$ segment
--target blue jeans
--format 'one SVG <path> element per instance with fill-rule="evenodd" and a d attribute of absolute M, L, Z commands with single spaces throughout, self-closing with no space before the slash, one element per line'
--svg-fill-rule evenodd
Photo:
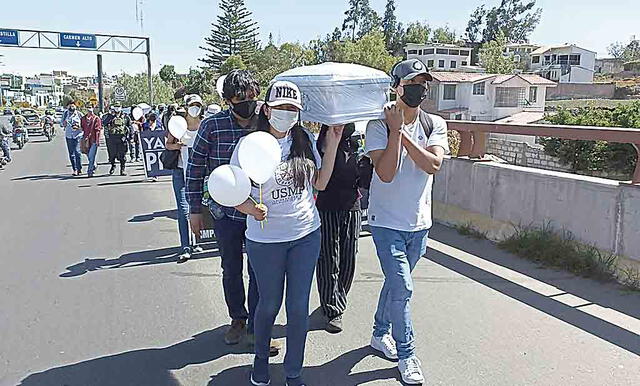
<path fill-rule="evenodd" d="M 66 138 L 67 147 L 70 161 L 73 171 L 81 172 L 82 168 L 82 162 L 80 150 L 80 141 L 82 137 L 78 138 Z"/>
<path fill-rule="evenodd" d="M 412 232 L 401 231 L 379 227 L 371 227 L 371 232 L 376 248 L 381 267 L 385 277 L 384 285 L 381 291 L 375 316 L 373 336 L 382 337 L 391 330 L 392 336 L 396 343 L 399 359 L 406 359 L 415 355 L 414 334 L 410 310 L 410 302 L 413 290 L 413 284 L 411 273 L 420 259 L 426 252 L 427 246 L 428 230 Z"/>
<path fill-rule="evenodd" d="M 91 146 L 88 153 L 88 161 L 89 165 L 88 166 L 88 174 L 91 175 L 95 173 L 96 167 L 95 161 L 98 147 L 96 143 L 95 143 L 91 145 Z"/>
<path fill-rule="evenodd" d="M 236 221 L 225 216 L 222 218 L 214 221 L 214 230 L 217 242 L 221 255 L 223 274 L 223 289 L 229 315 L 232 320 L 248 320 L 247 328 L 249 333 L 254 333 L 254 316 L 259 297 L 258 294 L 258 289 L 251 263 L 248 264 L 249 280 L 248 296 L 245 296 L 245 291 L 243 275 L 244 258 L 243 257 L 243 244 L 245 241 L 246 221 Z M 248 311 L 244 304 L 248 299 Z"/>
<path fill-rule="evenodd" d="M 180 238 L 180 245 L 182 250 L 189 249 L 191 248 L 190 238 L 189 217 L 189 208 L 185 191 L 185 182 L 183 169 L 179 168 L 172 171 L 172 181 L 173 189 L 177 206 L 178 218 L 178 227 Z"/>
<path fill-rule="evenodd" d="M 11 156 L 10 145 L 9 141 L 7 137 L 1 137 L 1 134 L 0 136 L 0 151 L 1 149 L 4 155 L 4 157 L 8 160 L 6 161 L 11 161 Z"/>
<path fill-rule="evenodd" d="M 284 368 L 287 378 L 296 378 L 301 375 L 308 327 L 310 290 L 315 269 L 320 252 L 321 234 L 319 229 L 296 241 L 277 243 L 260 243 L 247 240 L 247 252 L 256 276 L 260 296 L 255 316 L 255 350 L 254 369 L 266 369 L 266 374 L 255 374 L 254 379 L 264 381 L 269 379 L 268 368 L 269 350 L 272 328 L 282 303 L 286 279 L 287 350 L 284 360 Z"/>

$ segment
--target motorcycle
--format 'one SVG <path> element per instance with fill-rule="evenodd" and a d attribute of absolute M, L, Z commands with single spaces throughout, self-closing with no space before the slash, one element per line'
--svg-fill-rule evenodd
<path fill-rule="evenodd" d="M 27 141 L 28 141 L 26 134 L 26 129 L 21 127 L 22 128 L 15 128 L 13 134 L 13 142 L 17 145 L 19 149 L 22 149 Z"/>
<path fill-rule="evenodd" d="M 54 126 L 52 120 L 48 119 L 45 119 L 43 125 L 43 133 L 47 138 L 48 141 L 50 141 L 55 137 L 55 133 Z"/>

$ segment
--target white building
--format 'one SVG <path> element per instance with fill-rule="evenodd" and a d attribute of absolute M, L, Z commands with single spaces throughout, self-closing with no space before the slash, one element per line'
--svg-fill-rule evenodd
<path fill-rule="evenodd" d="M 430 92 L 429 97 L 422 106 L 428 111 L 439 115 L 446 119 L 489 121 L 494 121 L 526 112 L 530 118 L 537 115 L 538 119 L 529 119 L 533 121 L 541 119 L 544 115 L 546 91 L 548 87 L 556 87 L 555 83 L 536 75 L 527 74 L 504 75 L 454 72 L 432 72 L 433 80 L 430 84 Z"/>
<path fill-rule="evenodd" d="M 455 45 L 434 43 L 424 44 L 419 44 L 409 43 L 405 48 L 406 55 L 408 59 L 420 59 L 430 70 L 437 71 L 456 71 L 471 64 L 471 48 L 461 47 Z"/>
<path fill-rule="evenodd" d="M 530 54 L 534 51 L 541 47 L 538 45 L 527 43 L 508 43 L 505 48 L 505 54 L 518 55 L 523 57 Z"/>
<path fill-rule="evenodd" d="M 592 51 L 572 45 L 566 45 L 551 47 L 541 47 L 530 53 L 530 69 L 532 72 L 550 80 L 561 83 L 593 83 L 595 69 L 596 53 Z"/>
<path fill-rule="evenodd" d="M 73 77 L 68 74 L 67 71 L 53 71 L 53 74 L 56 80 L 63 86 L 71 85 L 73 82 Z"/>

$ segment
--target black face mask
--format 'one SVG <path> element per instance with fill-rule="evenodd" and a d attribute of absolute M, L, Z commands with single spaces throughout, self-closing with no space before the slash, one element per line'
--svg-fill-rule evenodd
<path fill-rule="evenodd" d="M 408 106 L 412 108 L 417 108 L 426 98 L 426 92 L 427 90 L 425 86 L 421 84 L 411 84 L 403 86 L 404 92 L 403 96 L 401 98 L 404 103 Z"/>
<path fill-rule="evenodd" d="M 75 113 L 76 108 L 75 107 L 71 107 L 70 106 L 69 111 L 73 113 L 74 111 Z"/>
<path fill-rule="evenodd" d="M 233 112 L 243 119 L 248 119 L 252 118 L 255 114 L 256 107 L 258 102 L 254 100 L 248 100 L 236 104 L 232 103 L 231 104 Z"/>

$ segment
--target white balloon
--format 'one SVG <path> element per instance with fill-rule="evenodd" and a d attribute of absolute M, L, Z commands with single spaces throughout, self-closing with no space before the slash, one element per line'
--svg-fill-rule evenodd
<path fill-rule="evenodd" d="M 208 190 L 213 200 L 221 205 L 229 207 L 234 207 L 243 203 L 249 198 L 251 191 L 251 183 L 249 178 L 245 172 L 239 167 L 232 165 L 223 165 L 216 168 L 211 174 L 208 180 Z"/>
<path fill-rule="evenodd" d="M 238 156 L 240 166 L 253 181 L 259 184 L 264 184 L 273 176 L 277 167 L 281 162 L 281 148 L 276 138 L 267 132 L 261 131 L 256 131 L 246 136 L 239 145 Z"/>
<path fill-rule="evenodd" d="M 170 118 L 168 123 L 168 127 L 169 131 L 173 137 L 179 140 L 184 136 L 188 128 L 188 124 L 184 117 L 179 116 L 175 115 Z"/>
<path fill-rule="evenodd" d="M 132 115 L 135 120 L 139 120 L 144 114 L 143 110 L 139 107 L 135 107 L 132 111 Z"/>
<path fill-rule="evenodd" d="M 223 90 L 224 80 L 225 80 L 227 75 L 223 75 L 217 80 L 216 85 L 216 90 L 220 97 L 223 98 Z"/>

